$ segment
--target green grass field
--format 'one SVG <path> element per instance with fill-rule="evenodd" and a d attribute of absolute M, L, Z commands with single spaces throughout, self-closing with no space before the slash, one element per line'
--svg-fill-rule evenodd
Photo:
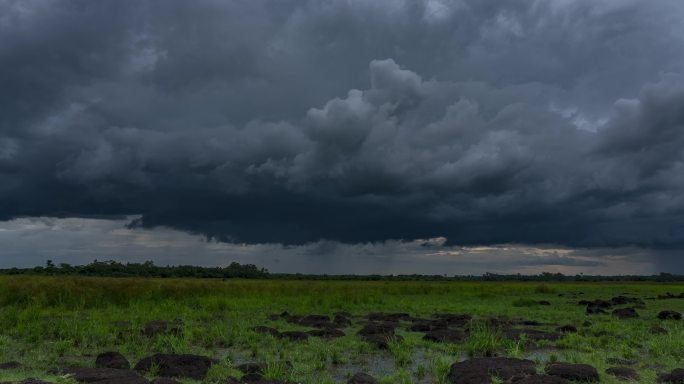
<path fill-rule="evenodd" d="M 608 357 L 635 360 L 641 383 L 654 383 L 658 373 L 684 366 L 684 328 L 681 321 L 656 319 L 658 312 L 667 309 L 684 312 L 684 299 L 659 300 L 654 298 L 667 292 L 684 293 L 683 285 L 644 283 L 558 283 L 442 282 L 353 282 L 331 281 L 140 279 L 21 277 L 0 277 L 0 363 L 14 361 L 21 363 L 20 369 L 0 370 L 0 379 L 10 381 L 33 377 L 56 383 L 70 383 L 70 378 L 48 371 L 71 366 L 93 366 L 97 353 L 119 351 L 133 364 L 152 353 L 189 353 L 210 356 L 216 360 L 204 382 L 219 383 L 231 376 L 241 377 L 234 365 L 245 362 L 267 363 L 265 377 L 308 383 L 344 383 L 354 372 L 365 371 L 385 383 L 443 383 L 449 366 L 454 362 L 476 356 L 495 355 L 532 359 L 539 362 L 540 370 L 546 362 L 561 361 L 592 364 L 599 372 L 603 383 L 618 383 L 616 379 L 604 373 Z M 364 316 L 370 312 L 406 312 L 416 317 L 427 317 L 436 312 L 462 313 L 473 315 L 467 338 L 462 343 L 438 343 L 421 339 L 424 334 L 400 328 L 396 332 L 404 338 L 383 351 L 356 336 Z M 269 315 L 284 312 L 292 314 L 329 314 L 344 310 L 355 315 L 353 325 L 343 330 L 346 336 L 333 339 L 311 338 L 300 343 L 254 332 L 254 326 L 265 325 L 282 331 L 311 329 L 279 320 L 268 320 Z M 532 344 L 524 340 L 510 340 L 491 324 L 492 317 L 533 320 L 545 323 L 537 329 L 550 330 L 565 324 L 575 325 L 579 332 L 563 334 L 560 339 Z M 641 298 L 646 305 L 636 307 L 639 318 L 620 320 L 610 314 L 587 315 L 578 300 L 609 299 L 617 294 Z M 141 332 L 145 324 L 154 320 L 166 320 L 178 325 L 183 331 L 146 337 Z M 666 328 L 668 334 L 654 334 L 648 330 L 654 326 Z M 537 301 L 548 301 L 551 305 L 539 305 Z"/>

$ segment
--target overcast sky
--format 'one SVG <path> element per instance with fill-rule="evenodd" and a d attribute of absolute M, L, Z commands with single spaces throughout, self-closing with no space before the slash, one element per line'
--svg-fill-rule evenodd
<path fill-rule="evenodd" d="M 455 273 L 563 271 L 569 273 L 684 273 L 684 193 L 684 2 L 680 0 L 398 0 L 70 1 L 0 0 L 0 266 L 42 265 L 46 259 L 76 263 L 95 259 L 154 260 L 158 263 L 220 265 L 231 261 L 250 262 L 276 271 L 322 273 Z"/>

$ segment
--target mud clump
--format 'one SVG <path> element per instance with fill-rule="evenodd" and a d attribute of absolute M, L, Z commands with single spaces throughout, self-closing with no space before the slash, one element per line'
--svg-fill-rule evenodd
<path fill-rule="evenodd" d="M 155 320 L 146 323 L 141 331 L 142 335 L 150 338 L 158 335 L 164 335 L 168 334 L 176 336 L 180 336 L 183 331 L 182 326 L 183 326 L 182 322 L 178 320 L 171 322 L 164 320 Z"/>
<path fill-rule="evenodd" d="M 599 376 L 597 370 L 592 366 L 585 364 L 555 363 L 553 363 L 546 366 L 545 373 L 552 376 L 557 376 L 565 379 L 574 381 L 595 382 L 599 382 Z"/>
<path fill-rule="evenodd" d="M 424 340 L 438 342 L 459 343 L 463 341 L 466 335 L 463 332 L 449 329 L 438 329 L 427 332 L 423 337 Z"/>
<path fill-rule="evenodd" d="M 645 304 L 641 299 L 632 297 L 621 296 L 612 297 L 610 301 L 613 306 L 624 305 L 628 305 L 628 304 L 640 306 Z"/>
<path fill-rule="evenodd" d="M 360 330 L 356 333 L 361 336 L 375 335 L 376 334 L 390 335 L 394 334 L 396 326 L 386 323 L 368 323 Z"/>
<path fill-rule="evenodd" d="M 382 322 L 379 323 L 373 322 L 368 323 L 360 330 L 357 333 L 363 340 L 378 347 L 378 348 L 385 349 L 389 348 L 389 343 L 394 342 L 399 342 L 404 339 L 400 336 L 395 334 L 396 325 L 394 323 Z"/>
<path fill-rule="evenodd" d="M 280 337 L 280 332 L 277 330 L 273 328 L 265 326 L 256 326 L 254 329 L 255 332 L 262 334 L 269 334 L 273 336 L 274 337 Z"/>
<path fill-rule="evenodd" d="M 235 366 L 235 368 L 245 374 L 254 373 L 263 374 L 263 373 L 266 369 L 266 364 L 262 363 L 246 363 Z"/>
<path fill-rule="evenodd" d="M 339 312 L 334 314 L 333 323 L 336 327 L 341 328 L 343 328 L 351 326 L 351 314 L 349 314 L 345 312 Z"/>
<path fill-rule="evenodd" d="M 608 312 L 607 311 L 600 307 L 592 305 L 588 305 L 586 308 L 586 314 L 592 314 L 590 315 L 597 314 L 605 314 Z"/>
<path fill-rule="evenodd" d="M 633 368 L 625 367 L 613 367 L 606 369 L 606 373 L 617 378 L 617 379 L 626 381 L 631 380 L 638 380 L 641 378 L 638 374 Z"/>
<path fill-rule="evenodd" d="M 520 379 L 529 376 L 536 375 L 535 363 L 529 360 L 499 357 L 492 358 L 476 358 L 452 364 L 447 375 L 447 382 L 452 384 L 469 383 L 490 383 L 492 375 L 498 377 L 505 381 L 510 381 L 516 378 Z"/>
<path fill-rule="evenodd" d="M 133 384 L 148 384 L 147 380 L 142 377 L 139 373 L 131 370 L 108 368 L 72 368 L 64 370 L 64 373 L 68 374 L 72 379 L 80 383 L 88 383 L 107 382 Z"/>
<path fill-rule="evenodd" d="M 677 295 L 668 292 L 664 295 L 659 295 L 658 294 L 657 299 L 661 300 L 666 299 L 684 299 L 684 293 L 681 293 Z"/>
<path fill-rule="evenodd" d="M 516 381 L 515 380 L 515 384 L 571 384 L 568 380 L 555 376 L 543 375 L 535 375 L 533 376 L 529 376 L 520 380 Z"/>
<path fill-rule="evenodd" d="M 284 331 L 286 332 L 281 332 L 279 336 L 282 339 L 287 339 L 291 341 L 306 341 L 310 335 L 305 332 L 297 331 Z"/>
<path fill-rule="evenodd" d="M 635 365 L 637 361 L 632 360 L 616 358 L 606 358 L 606 363 L 615 365 L 628 366 Z"/>
<path fill-rule="evenodd" d="M 389 335 L 379 334 L 373 334 L 371 335 L 367 335 L 362 337 L 363 340 L 369 343 L 374 345 L 378 348 L 383 349 L 389 349 L 390 343 L 397 343 L 402 341 L 403 337 L 399 335 L 393 334 Z"/>
<path fill-rule="evenodd" d="M 175 380 L 167 378 L 155 378 L 149 383 L 152 384 L 183 384 Z"/>
<path fill-rule="evenodd" d="M 333 325 L 330 320 L 329 316 L 325 315 L 308 315 L 303 317 L 297 316 L 291 316 L 286 320 L 290 323 L 308 327 L 319 328 L 329 327 Z"/>
<path fill-rule="evenodd" d="M 319 329 L 306 332 L 311 336 L 326 338 L 333 338 L 344 337 L 345 333 L 342 331 L 338 329 L 334 328 L 326 328 L 322 329 Z"/>
<path fill-rule="evenodd" d="M 21 368 L 22 366 L 19 362 L 11 361 L 10 362 L 0 363 L 0 370 L 11 370 Z"/>
<path fill-rule="evenodd" d="M 130 369 L 130 364 L 128 360 L 124 356 L 118 352 L 104 352 L 106 353 L 99 354 L 96 359 L 95 364 L 96 368 L 105 368 L 126 369 L 124 370 Z"/>
<path fill-rule="evenodd" d="M 668 373 L 659 374 L 657 380 L 659 383 L 678 384 L 684 383 L 684 369 L 680 368 L 677 368 Z"/>
<path fill-rule="evenodd" d="M 680 320 L 683 318 L 682 317 L 681 313 L 671 310 L 663 310 L 657 315 L 658 319 L 665 320 Z"/>
<path fill-rule="evenodd" d="M 646 304 L 641 299 L 632 297 L 622 296 L 616 296 L 608 300 L 597 299 L 592 301 L 588 300 L 582 300 L 577 303 L 580 305 L 586 305 L 586 314 L 603 314 L 607 313 L 607 310 L 615 306 L 626 305 L 630 304 L 642 307 Z"/>
<path fill-rule="evenodd" d="M 620 309 L 616 309 L 612 311 L 612 315 L 622 320 L 626 319 L 630 319 L 640 317 L 634 308 L 622 308 Z"/>
<path fill-rule="evenodd" d="M 468 325 L 472 319 L 472 316 L 468 314 L 463 314 L 441 313 L 434 313 L 431 317 L 437 321 L 445 323 L 449 326 L 462 327 Z"/>
<path fill-rule="evenodd" d="M 575 333 L 578 331 L 576 326 L 572 325 L 563 325 L 565 326 L 558 327 L 556 330 L 561 333 Z"/>
<path fill-rule="evenodd" d="M 149 372 L 153 366 L 157 366 L 157 372 L 160 376 L 169 377 L 178 377 L 202 380 L 206 377 L 208 371 L 212 364 L 212 360 L 208 357 L 188 354 L 155 354 L 155 355 L 144 358 L 134 368 L 136 371 Z"/>
<path fill-rule="evenodd" d="M 401 320 L 407 321 L 411 320 L 411 316 L 407 313 L 387 313 L 378 312 L 374 313 L 369 313 L 366 318 L 371 321 L 396 322 L 403 321 Z"/>

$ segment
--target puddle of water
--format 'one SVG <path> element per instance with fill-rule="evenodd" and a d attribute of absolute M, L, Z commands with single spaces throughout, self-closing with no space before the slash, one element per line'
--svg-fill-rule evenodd
<path fill-rule="evenodd" d="M 555 354 L 557 356 L 559 351 L 555 348 L 551 347 L 543 347 L 532 350 L 529 350 L 524 352 L 522 356 L 523 359 L 528 359 L 533 361 L 539 365 L 544 365 L 549 362 L 550 362 L 550 358 L 551 354 Z"/>
<path fill-rule="evenodd" d="M 365 372 L 377 378 L 391 375 L 401 368 L 397 364 L 393 355 L 387 351 L 378 351 L 377 353 L 367 354 L 360 357 L 356 357 L 355 361 L 345 364 L 329 364 L 327 370 L 335 382 L 346 382 L 350 376 L 358 372 Z M 422 348 L 416 348 L 412 354 L 409 362 L 403 366 L 403 369 L 412 373 L 414 382 L 423 384 L 434 383 L 435 379 L 431 375 L 430 369 L 434 366 L 434 360 L 437 355 L 432 351 Z M 453 363 L 468 359 L 467 355 L 463 354 L 457 356 L 452 356 Z M 416 379 L 415 374 L 420 368 L 424 369 L 424 377 L 420 379 Z"/>

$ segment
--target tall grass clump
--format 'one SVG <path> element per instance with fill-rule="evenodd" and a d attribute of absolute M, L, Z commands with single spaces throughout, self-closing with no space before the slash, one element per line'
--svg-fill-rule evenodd
<path fill-rule="evenodd" d="M 506 341 L 500 331 L 495 327 L 488 326 L 480 323 L 475 323 L 471 326 L 470 333 L 463 346 L 465 351 L 469 357 L 490 357 L 495 355 L 495 353 L 503 349 L 505 341 Z"/>

